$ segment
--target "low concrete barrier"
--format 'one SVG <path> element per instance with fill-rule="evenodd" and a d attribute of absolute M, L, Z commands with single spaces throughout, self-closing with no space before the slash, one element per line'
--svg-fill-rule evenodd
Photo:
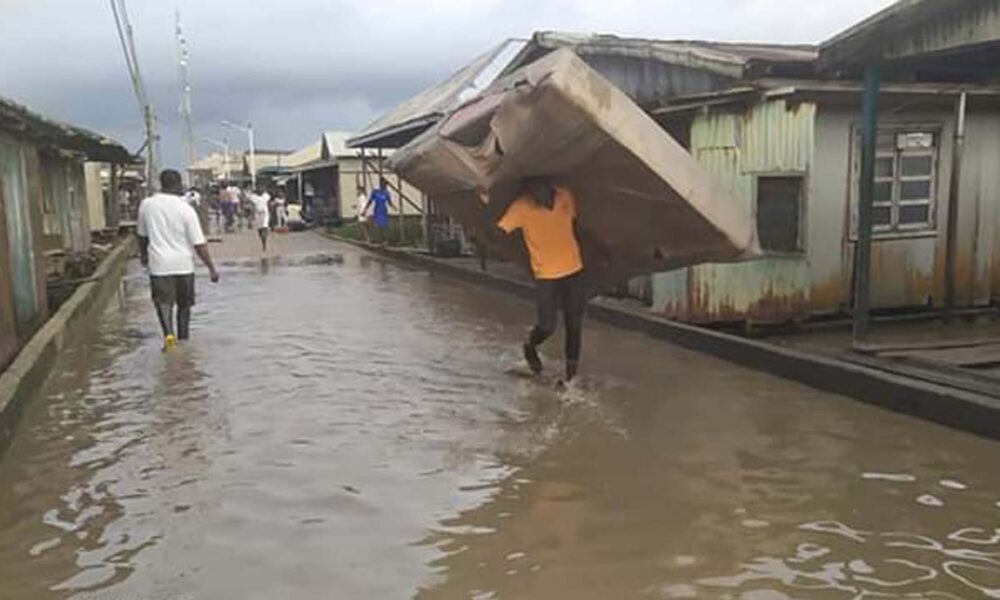
<path fill-rule="evenodd" d="M 131 246 L 131 240 L 125 240 L 118 244 L 104 260 L 89 281 L 80 285 L 70 297 L 21 350 L 13 362 L 0 376 L 0 458 L 13 437 L 17 422 L 27 400 L 38 391 L 49 374 L 61 349 L 76 336 L 89 329 L 94 319 L 104 308 L 108 299 L 115 293 L 124 273 Z"/>
<path fill-rule="evenodd" d="M 688 349 L 712 355 L 730 362 L 799 382 L 817 389 L 842 395 L 879 407 L 994 439 L 1000 439 L 1000 401 L 995 398 L 945 386 L 853 363 L 833 357 L 780 346 L 668 320 L 645 311 L 624 308 L 611 301 L 598 298 L 588 306 L 588 317 L 607 324 L 643 333 Z M 533 287 L 529 282 L 451 264 L 446 260 L 404 250 L 379 246 L 331 236 L 332 239 L 352 244 L 387 257 L 528 298 L 533 298 Z"/>

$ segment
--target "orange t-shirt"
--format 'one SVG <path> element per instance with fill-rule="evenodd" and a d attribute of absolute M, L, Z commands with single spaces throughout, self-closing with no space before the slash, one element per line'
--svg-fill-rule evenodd
<path fill-rule="evenodd" d="M 540 206 L 531 198 L 522 196 L 514 200 L 498 223 L 499 227 L 509 234 L 518 229 L 522 229 L 531 260 L 532 269 L 536 279 L 547 280 L 558 279 L 575 274 L 583 270 L 583 263 L 579 246 L 574 231 L 574 221 L 577 215 L 576 199 L 571 191 L 557 186 L 552 210 Z"/>

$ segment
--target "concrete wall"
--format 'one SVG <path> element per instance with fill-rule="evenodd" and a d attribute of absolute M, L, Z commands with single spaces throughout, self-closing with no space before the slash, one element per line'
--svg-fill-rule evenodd
<path fill-rule="evenodd" d="M 105 260 L 94 274 L 93 280 L 80 285 L 73 294 L 24 346 L 21 352 L 6 369 L 0 372 L 0 457 L 13 436 L 16 425 L 25 402 L 32 397 L 50 373 L 58 354 L 65 345 L 91 329 L 110 298 L 117 289 L 125 270 L 132 243 L 127 241 L 119 244 Z"/>

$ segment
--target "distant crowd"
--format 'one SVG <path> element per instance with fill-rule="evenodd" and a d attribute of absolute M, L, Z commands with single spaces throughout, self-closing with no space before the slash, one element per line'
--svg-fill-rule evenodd
<path fill-rule="evenodd" d="M 258 230 L 264 227 L 276 229 L 303 227 L 308 218 L 308 213 L 300 205 L 288 203 L 283 191 L 279 187 L 263 188 L 242 188 L 232 183 L 225 182 L 205 189 L 189 188 L 183 198 L 192 206 L 199 215 L 205 232 L 226 233 L 249 229 Z M 262 219 L 266 214 L 266 222 Z"/>

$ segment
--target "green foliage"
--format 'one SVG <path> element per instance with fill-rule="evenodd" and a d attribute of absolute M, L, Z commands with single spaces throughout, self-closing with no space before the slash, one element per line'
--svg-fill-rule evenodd
<path fill-rule="evenodd" d="M 423 222 L 420 216 L 404 216 L 401 231 L 400 217 L 392 216 L 389 225 L 385 230 L 379 230 L 369 221 L 366 226 L 369 236 L 368 240 L 377 243 L 385 242 L 392 247 L 425 247 Z M 366 241 L 365 233 L 356 221 L 349 221 L 338 227 L 328 227 L 327 231 L 332 234 L 347 239 L 353 240 Z"/>

